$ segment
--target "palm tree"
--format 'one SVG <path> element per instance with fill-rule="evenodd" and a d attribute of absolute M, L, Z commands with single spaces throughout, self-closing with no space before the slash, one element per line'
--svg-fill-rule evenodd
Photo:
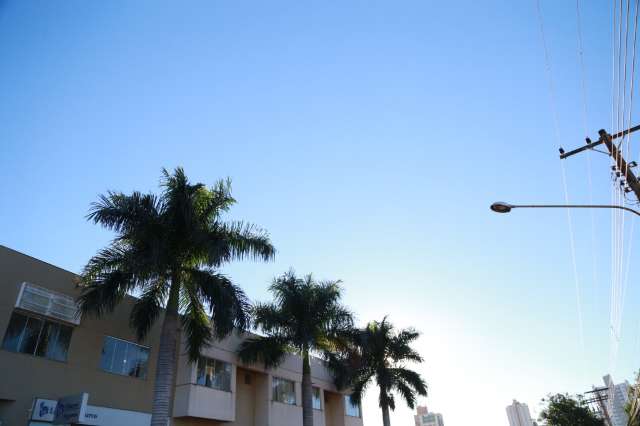
<path fill-rule="evenodd" d="M 235 202 L 231 195 L 230 180 L 218 181 L 211 189 L 200 183 L 190 184 L 182 168 L 176 168 L 172 175 L 164 168 L 161 183 L 162 192 L 160 196 L 135 192 L 129 195 L 117 192 L 109 192 L 92 205 L 87 219 L 117 233 L 116 238 L 89 260 L 81 275 L 80 282 L 82 293 L 78 300 L 81 313 L 97 316 L 113 311 L 126 295 L 134 292 L 139 295 L 130 313 L 130 324 L 139 339 L 144 339 L 155 321 L 165 309 L 160 338 L 158 359 L 155 378 L 151 426 L 167 426 L 175 365 L 176 347 L 180 325 L 185 334 L 189 358 L 192 363 L 200 356 L 200 349 L 213 339 L 227 336 L 236 327 L 244 330 L 249 323 L 250 305 L 243 291 L 219 271 L 220 266 L 230 261 L 250 258 L 267 261 L 273 258 L 275 251 L 266 232 L 250 224 L 223 221 L 221 217 Z"/>
<path fill-rule="evenodd" d="M 625 410 L 627 414 L 628 418 L 627 426 L 640 426 L 640 370 L 636 375 L 636 383 L 629 388 L 628 396 L 629 402 L 625 406 Z"/>
<path fill-rule="evenodd" d="M 390 426 L 390 410 L 395 410 L 395 404 L 394 393 L 398 393 L 405 401 L 410 408 L 414 408 L 416 401 L 417 395 L 426 396 L 428 387 L 419 374 L 405 367 L 407 362 L 423 362 L 422 357 L 409 345 L 419 337 L 419 333 L 413 329 L 404 329 L 397 332 L 385 316 L 382 321 L 372 321 L 364 328 L 354 333 L 350 349 L 338 356 L 333 356 L 330 360 L 330 365 L 334 371 L 338 371 L 337 376 L 340 380 L 335 383 L 340 387 L 350 386 L 352 391 L 350 398 L 353 404 L 361 404 L 362 397 L 367 387 L 374 379 L 379 388 L 379 405 L 382 411 L 384 426 Z"/>
<path fill-rule="evenodd" d="M 312 388 L 310 362 L 311 353 L 323 354 L 331 351 L 343 341 L 353 327 L 352 314 L 340 303 L 341 291 L 338 281 L 316 282 L 310 274 L 298 279 L 292 270 L 271 282 L 270 290 L 276 299 L 273 303 L 256 305 L 253 312 L 255 323 L 266 335 L 248 339 L 241 344 L 239 351 L 240 359 L 246 363 L 264 362 L 265 368 L 277 367 L 283 360 L 286 354 L 291 352 L 299 354 L 302 359 L 302 390 L 303 426 L 313 426 Z"/>

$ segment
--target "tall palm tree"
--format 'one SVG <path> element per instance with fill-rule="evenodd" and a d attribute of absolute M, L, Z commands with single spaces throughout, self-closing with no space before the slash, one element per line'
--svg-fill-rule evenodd
<path fill-rule="evenodd" d="M 160 338 L 158 359 L 155 377 L 151 426 L 166 426 L 168 422 L 179 328 L 184 331 L 190 361 L 195 361 L 200 355 L 200 349 L 213 339 L 227 336 L 236 327 L 244 330 L 249 323 L 250 306 L 244 292 L 218 270 L 224 263 L 248 257 L 266 261 L 273 258 L 275 251 L 266 232 L 250 224 L 223 221 L 221 216 L 236 202 L 231 195 L 230 180 L 218 181 L 211 189 L 200 183 L 190 184 L 182 168 L 178 168 L 171 174 L 163 168 L 160 196 L 135 192 L 129 195 L 117 192 L 109 192 L 92 205 L 88 219 L 116 233 L 115 240 L 88 261 L 81 275 L 82 292 L 79 301 L 81 313 L 97 316 L 113 311 L 117 304 L 129 293 L 139 294 L 130 315 L 130 324 L 140 340 L 144 339 L 155 321 L 165 309 Z"/>
<path fill-rule="evenodd" d="M 628 395 L 629 402 L 626 404 L 625 409 L 628 417 L 628 421 L 627 426 L 640 426 L 640 370 L 636 376 L 636 383 L 629 388 Z"/>
<path fill-rule="evenodd" d="M 276 300 L 272 303 L 256 305 L 254 309 L 254 322 L 266 335 L 246 340 L 239 349 L 240 359 L 246 363 L 264 362 L 265 368 L 277 367 L 282 361 L 287 353 L 298 353 L 302 359 L 302 390 L 303 426 L 313 426 L 312 389 L 310 359 L 312 353 L 323 354 L 331 351 L 342 342 L 352 329 L 353 321 L 350 311 L 340 304 L 341 292 L 339 281 L 316 282 L 310 274 L 298 279 L 292 270 L 271 282 L 270 290 Z"/>
<path fill-rule="evenodd" d="M 418 373 L 405 367 L 407 362 L 421 363 L 424 359 L 409 345 L 419 337 L 419 333 L 413 329 L 395 330 L 392 324 L 384 317 L 382 321 L 372 321 L 367 326 L 353 334 L 351 345 L 350 349 L 330 358 L 330 367 L 338 372 L 336 384 L 340 387 L 350 386 L 352 391 L 350 398 L 353 404 L 360 404 L 366 388 L 375 380 L 379 390 L 379 405 L 382 411 L 384 426 L 390 426 L 390 410 L 395 410 L 395 393 L 399 394 L 405 401 L 410 408 L 414 408 L 417 396 L 427 396 L 427 385 Z"/>

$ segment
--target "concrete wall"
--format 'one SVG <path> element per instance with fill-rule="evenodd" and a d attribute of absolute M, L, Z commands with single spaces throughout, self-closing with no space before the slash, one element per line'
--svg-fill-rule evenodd
<path fill-rule="evenodd" d="M 255 395 L 254 418 L 254 426 L 269 426 L 271 400 L 270 402 L 271 394 L 271 384 L 269 376 L 263 373 L 262 374 L 256 373 L 253 377 L 255 380 Z"/>
<path fill-rule="evenodd" d="M 90 393 L 89 404 L 127 410 L 150 412 L 151 408 L 153 383 L 157 354 L 160 319 L 151 331 L 149 339 L 142 343 L 151 347 L 147 380 L 103 372 L 99 367 L 104 336 L 108 335 L 135 342 L 135 338 L 128 326 L 128 315 L 134 299 L 129 297 L 114 313 L 100 320 L 84 317 L 79 326 L 74 327 L 66 363 L 30 355 L 0 350 L 0 364 L 2 368 L 2 378 L 0 382 L 0 418 L 7 425 L 26 425 L 29 417 L 29 411 L 34 398 L 58 399 L 63 396 L 84 392 Z M 3 338 L 16 301 L 21 283 L 26 281 L 74 297 L 79 294 L 74 285 L 75 275 L 69 272 L 4 247 L 0 245 L 0 336 Z"/>

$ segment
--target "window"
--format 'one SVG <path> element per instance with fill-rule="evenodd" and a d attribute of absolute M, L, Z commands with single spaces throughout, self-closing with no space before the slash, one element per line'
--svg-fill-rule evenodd
<path fill-rule="evenodd" d="M 20 313 L 14 312 L 11 317 L 3 341 L 2 348 L 10 351 L 28 354 L 59 361 L 66 361 L 72 331 L 72 327 L 42 319 L 25 315 Z"/>
<path fill-rule="evenodd" d="M 107 336 L 104 339 L 100 366 L 102 370 L 113 373 L 123 375 L 140 378 L 146 378 L 149 353 L 149 349 L 145 347 L 123 340 Z"/>
<path fill-rule="evenodd" d="M 293 381 L 284 379 L 283 378 L 273 377 L 273 400 L 286 404 L 295 405 L 296 403 L 295 384 Z"/>
<path fill-rule="evenodd" d="M 322 409 L 320 396 L 321 394 L 320 389 L 316 387 L 312 387 L 312 403 L 313 409 L 320 410 Z"/>
<path fill-rule="evenodd" d="M 349 395 L 345 395 L 345 411 L 347 416 L 356 417 L 360 417 L 360 405 L 358 404 L 354 404 L 352 403 Z"/>
<path fill-rule="evenodd" d="M 197 384 L 216 389 L 229 392 L 231 391 L 231 364 L 223 361 L 202 357 L 198 360 Z"/>

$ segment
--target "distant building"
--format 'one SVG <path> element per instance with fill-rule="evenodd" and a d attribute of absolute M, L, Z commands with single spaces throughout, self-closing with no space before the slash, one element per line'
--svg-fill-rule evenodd
<path fill-rule="evenodd" d="M 533 424 L 527 404 L 521 403 L 514 399 L 512 404 L 506 407 L 506 410 L 510 426 L 532 426 Z"/>
<path fill-rule="evenodd" d="M 441 414 L 437 413 L 429 413 L 427 406 L 417 406 L 417 413 L 414 417 L 415 422 L 415 426 L 444 426 L 443 418 Z"/>
<path fill-rule="evenodd" d="M 628 422 L 628 417 L 624 409 L 625 405 L 629 402 L 628 392 L 629 394 L 630 384 L 626 381 L 615 385 L 611 377 L 608 374 L 603 377 L 604 384 L 608 388 L 606 406 L 607 411 L 612 424 L 612 426 L 626 426 Z"/>

